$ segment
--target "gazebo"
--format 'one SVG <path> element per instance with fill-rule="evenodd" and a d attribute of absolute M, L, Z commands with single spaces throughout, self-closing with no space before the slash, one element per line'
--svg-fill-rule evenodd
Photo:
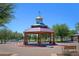
<path fill-rule="evenodd" d="M 38 45 L 43 44 L 41 42 L 40 35 L 44 34 L 48 34 L 50 36 L 49 43 L 50 44 L 55 44 L 54 35 L 54 31 L 49 28 L 48 26 L 43 23 L 43 19 L 40 15 L 36 17 L 36 24 L 31 25 L 31 28 L 25 30 L 24 33 L 24 45 L 28 45 L 29 41 L 28 43 L 29 38 L 28 40 L 28 34 L 37 34 L 38 36 L 37 43 Z"/>

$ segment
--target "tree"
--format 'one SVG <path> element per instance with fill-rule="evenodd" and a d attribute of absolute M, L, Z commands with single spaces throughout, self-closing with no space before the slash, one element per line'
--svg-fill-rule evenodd
<path fill-rule="evenodd" d="M 15 39 L 13 40 L 18 41 L 22 39 L 23 39 L 23 34 L 22 33 L 18 33 L 16 30 L 16 32 L 12 32 L 10 37 L 12 37 L 9 39 Z"/>
<path fill-rule="evenodd" d="M 11 30 L 4 28 L 5 29 L 1 29 L 0 32 L 0 40 L 1 44 L 5 43 L 10 40 L 10 41 L 14 40 L 17 41 L 15 40 L 19 40 L 23 39 L 23 37 L 22 33 L 17 33 L 19 32 L 15 33 L 17 32 L 12 32 Z"/>
<path fill-rule="evenodd" d="M 71 39 L 72 42 L 73 40 L 74 34 L 77 32 L 74 30 L 69 30 L 69 35 L 68 35 Z"/>
<path fill-rule="evenodd" d="M 60 36 L 61 40 L 62 42 L 64 38 L 66 36 L 68 36 L 69 29 L 67 25 L 66 24 L 62 24 L 58 25 L 59 24 L 55 25 L 52 27 L 55 33 L 55 36 Z"/>
<path fill-rule="evenodd" d="M 8 29 L 7 31 L 6 28 L 5 24 L 10 22 L 12 17 L 13 17 L 13 13 L 12 15 L 13 12 L 14 4 L 6 3 L 1 3 L 0 6 L 0 28 L 3 27 L 6 29 L 0 29 L 0 33 L 3 33 L 1 34 L 0 35 L 0 39 L 2 44 L 3 42 L 1 41 L 5 41 L 5 43 L 7 39 L 8 37 L 6 36 L 10 34 L 7 34 Z M 1 36 L 2 36 L 2 37 L 1 38 Z"/>
<path fill-rule="evenodd" d="M 69 36 L 68 34 L 69 37 L 74 36 L 74 34 L 77 32 L 74 30 L 69 30 Z"/>
<path fill-rule="evenodd" d="M 77 33 L 79 33 L 79 22 L 78 22 L 75 27 Z"/>
<path fill-rule="evenodd" d="M 10 22 L 11 18 L 13 17 L 12 13 L 13 13 L 14 4 L 6 3 L 1 3 L 0 6 L 0 26 L 5 26 L 3 25 L 9 22 Z"/>
<path fill-rule="evenodd" d="M 7 43 L 6 42 L 9 38 L 9 34 L 10 34 L 8 29 L 4 28 L 5 29 L 1 29 L 0 32 L 0 38 L 1 44 L 3 43 Z"/>
<path fill-rule="evenodd" d="M 48 38 L 50 38 L 50 35 L 48 34 L 40 34 L 41 40 L 42 41 L 48 41 Z"/>
<path fill-rule="evenodd" d="M 77 35 L 76 35 L 78 39 L 78 43 L 79 41 L 79 34 L 78 36 L 79 32 L 79 22 L 77 23 L 76 24 L 75 28 Z"/>

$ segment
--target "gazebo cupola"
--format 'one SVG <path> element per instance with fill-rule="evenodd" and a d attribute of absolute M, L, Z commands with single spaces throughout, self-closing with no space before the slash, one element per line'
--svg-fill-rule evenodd
<path fill-rule="evenodd" d="M 48 26 L 43 23 L 43 18 L 44 17 L 40 16 L 40 12 L 39 11 L 39 16 L 36 17 L 36 24 L 34 24 L 30 27 L 34 28 L 38 27 L 43 28 L 48 28 Z"/>
<path fill-rule="evenodd" d="M 39 14 L 36 18 L 36 23 L 39 24 L 43 24 L 43 19 L 40 14 L 40 10 L 39 13 Z"/>
<path fill-rule="evenodd" d="M 43 18 L 41 16 L 37 16 L 36 19 L 36 23 L 38 24 L 42 24 L 43 22 Z"/>

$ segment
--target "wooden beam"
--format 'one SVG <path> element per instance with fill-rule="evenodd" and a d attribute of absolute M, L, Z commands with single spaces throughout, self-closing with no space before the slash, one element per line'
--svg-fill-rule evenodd
<path fill-rule="evenodd" d="M 27 35 L 28 34 L 24 33 L 24 45 L 27 45 L 28 43 Z"/>
<path fill-rule="evenodd" d="M 51 39 L 51 34 L 49 34 L 50 36 L 49 44 L 53 43 L 52 42 Z"/>

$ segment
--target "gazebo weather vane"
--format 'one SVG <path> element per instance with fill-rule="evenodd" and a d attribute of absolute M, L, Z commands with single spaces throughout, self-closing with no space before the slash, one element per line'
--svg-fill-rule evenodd
<path fill-rule="evenodd" d="M 38 10 L 38 15 L 41 16 L 41 12 L 39 11 Z"/>

